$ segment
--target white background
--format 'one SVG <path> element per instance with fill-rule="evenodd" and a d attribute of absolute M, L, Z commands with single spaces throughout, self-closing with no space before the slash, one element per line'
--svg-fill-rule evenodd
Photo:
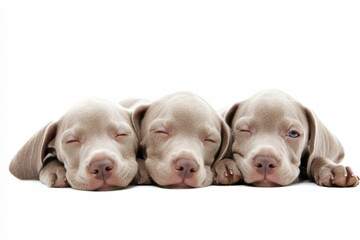
<path fill-rule="evenodd" d="M 196 239 L 342 239 L 359 237 L 360 187 L 343 189 L 320 187 L 312 183 L 304 183 L 282 188 L 259 188 L 243 186 L 218 187 L 214 186 L 199 189 L 171 190 L 154 187 L 134 187 L 126 190 L 107 192 L 86 192 L 69 189 L 50 189 L 36 181 L 20 181 L 8 173 L 8 166 L 11 159 L 26 141 L 49 121 L 56 120 L 71 106 L 81 100 L 96 96 L 116 101 L 130 97 L 155 99 L 165 94 L 182 90 L 192 91 L 203 97 L 217 109 L 229 106 L 263 89 L 276 88 L 284 90 L 314 111 L 331 131 L 342 141 L 346 152 L 344 163 L 360 174 L 359 148 L 360 56 L 360 4 L 356 1 L 114 1 L 97 1 L 3 0 L 1 6 L 1 155 L 0 165 L 1 215 L 0 239 Z"/>

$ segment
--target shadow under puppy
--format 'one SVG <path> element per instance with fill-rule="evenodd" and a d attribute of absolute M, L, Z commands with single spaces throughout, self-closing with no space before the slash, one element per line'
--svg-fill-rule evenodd
<path fill-rule="evenodd" d="M 234 104 L 225 114 L 225 120 L 232 129 L 233 141 L 230 158 L 226 158 L 213 165 L 216 174 L 215 183 L 230 184 L 243 180 L 245 183 L 257 186 L 285 186 L 297 181 L 300 174 L 300 169 L 304 169 L 304 175 L 314 181 L 319 185 L 345 187 L 358 185 L 359 179 L 353 172 L 351 168 L 338 164 L 344 156 L 344 152 L 340 142 L 319 120 L 312 111 L 302 105 L 285 93 L 277 90 L 267 90 L 259 93 L 242 102 Z"/>
<path fill-rule="evenodd" d="M 211 168 L 215 159 L 221 159 L 224 155 L 229 143 L 229 129 L 218 113 L 204 100 L 195 94 L 186 92 L 181 92 L 168 95 L 147 105 L 141 105 L 136 108 L 133 114 L 133 123 L 140 140 L 140 145 L 141 153 L 145 161 L 139 162 L 139 166 L 144 166 L 148 174 L 148 182 L 141 181 L 139 182 L 148 183 L 153 180 L 157 184 L 164 187 L 186 188 L 191 187 L 204 187 L 212 184 L 213 180 L 213 173 Z"/>
<path fill-rule="evenodd" d="M 137 173 L 138 167 L 136 160 L 136 154 L 138 146 L 138 139 L 132 126 L 130 113 L 124 108 L 117 104 L 101 99 L 93 99 L 80 103 L 72 108 L 57 121 L 49 123 L 32 137 L 19 151 L 10 164 L 10 172 L 19 179 L 40 179 L 41 182 L 50 187 L 65 187 L 70 186 L 75 189 L 86 190 L 111 190 L 126 187 L 133 179 Z"/>

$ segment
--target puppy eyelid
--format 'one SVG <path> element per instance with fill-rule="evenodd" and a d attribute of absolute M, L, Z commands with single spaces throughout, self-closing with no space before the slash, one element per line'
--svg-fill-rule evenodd
<path fill-rule="evenodd" d="M 203 140 L 206 142 L 216 143 L 217 141 L 215 139 L 211 138 L 207 138 Z"/>
<path fill-rule="evenodd" d="M 236 126 L 236 130 L 239 132 L 251 132 L 250 129 L 250 127 L 246 124 L 243 124 Z"/>
<path fill-rule="evenodd" d="M 69 133 L 67 134 L 65 134 L 62 140 L 65 144 L 78 143 L 80 143 L 81 142 L 79 137 L 76 135 Z"/>
<path fill-rule="evenodd" d="M 250 132 L 250 130 L 248 129 L 241 129 L 238 131 L 243 132 Z"/>
<path fill-rule="evenodd" d="M 251 133 L 251 131 L 249 127 L 241 127 L 237 128 L 238 133 L 239 132 L 246 133 Z"/>
<path fill-rule="evenodd" d="M 80 140 L 79 140 L 75 138 L 71 138 L 65 141 L 66 144 L 76 143 L 80 143 Z"/>
<path fill-rule="evenodd" d="M 128 132 L 124 131 L 120 131 L 116 133 L 116 137 L 128 136 L 130 134 Z"/>
<path fill-rule="evenodd" d="M 116 140 L 119 140 L 120 139 L 128 136 L 128 134 L 117 134 L 115 137 Z"/>
<path fill-rule="evenodd" d="M 168 135 L 169 133 L 165 130 L 159 129 L 161 130 L 155 130 L 152 132 L 159 134 L 164 134 Z"/>

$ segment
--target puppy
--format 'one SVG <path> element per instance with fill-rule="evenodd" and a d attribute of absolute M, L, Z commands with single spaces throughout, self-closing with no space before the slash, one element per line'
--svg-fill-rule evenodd
<path fill-rule="evenodd" d="M 136 154 L 138 146 L 138 139 L 132 126 L 130 113 L 124 108 L 112 102 L 97 99 L 84 102 L 75 106 L 62 116 L 60 120 L 48 124 L 31 138 L 19 151 L 10 164 L 10 172 L 15 176 L 21 179 L 40 179 L 41 182 L 50 187 L 70 187 L 81 190 L 109 190 L 123 188 L 129 184 L 137 173 L 138 167 L 136 160 Z"/>
<path fill-rule="evenodd" d="M 261 92 L 242 102 L 234 104 L 225 114 L 225 120 L 232 129 L 233 141 L 230 158 L 226 158 L 213 165 L 216 175 L 215 179 L 217 183 L 224 184 L 234 183 L 242 180 L 246 183 L 257 186 L 285 186 L 298 181 L 300 170 L 304 169 L 305 175 L 320 185 L 344 187 L 358 185 L 359 179 L 350 168 L 337 164 L 342 160 L 344 153 L 341 143 L 329 131 L 309 109 L 303 106 L 285 93 L 275 90 Z"/>
<path fill-rule="evenodd" d="M 214 160 L 222 158 L 228 146 L 230 137 L 228 128 L 225 123 L 212 107 L 200 97 L 192 93 L 184 92 L 168 95 L 150 104 L 138 106 L 134 112 L 132 120 L 140 141 L 141 154 L 146 161 L 139 165 L 144 165 L 148 173 L 150 179 L 160 186 L 172 188 L 205 187 L 212 184 L 213 178 L 213 173 L 211 169 Z"/>

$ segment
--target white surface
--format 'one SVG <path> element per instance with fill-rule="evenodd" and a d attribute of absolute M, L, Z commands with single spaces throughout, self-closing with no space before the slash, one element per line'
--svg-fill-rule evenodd
<path fill-rule="evenodd" d="M 0 163 L 1 219 L 0 239 L 146 239 L 241 239 L 336 239 L 355 238 L 360 236 L 358 229 L 360 187 L 347 189 L 323 188 L 309 182 L 282 188 L 258 188 L 242 186 L 219 187 L 215 186 L 189 190 L 171 190 L 154 187 L 134 187 L 126 190 L 109 192 L 86 192 L 69 189 L 50 189 L 36 181 L 21 181 L 11 176 L 8 171 L 9 162 L 25 141 L 48 122 L 57 119 L 73 104 L 88 97 L 101 97 L 116 101 L 130 97 L 154 99 L 168 93 L 181 90 L 194 91 L 206 99 L 216 108 L 222 108 L 264 89 L 277 88 L 284 90 L 315 111 L 328 128 L 342 141 L 346 151 L 345 163 L 360 174 L 360 164 L 358 150 L 360 89 L 357 85 L 360 78 L 360 4 L 356 1 L 218 1 L 112 1 L 34 1 L 3 0 L 1 7 L 1 123 Z"/>

